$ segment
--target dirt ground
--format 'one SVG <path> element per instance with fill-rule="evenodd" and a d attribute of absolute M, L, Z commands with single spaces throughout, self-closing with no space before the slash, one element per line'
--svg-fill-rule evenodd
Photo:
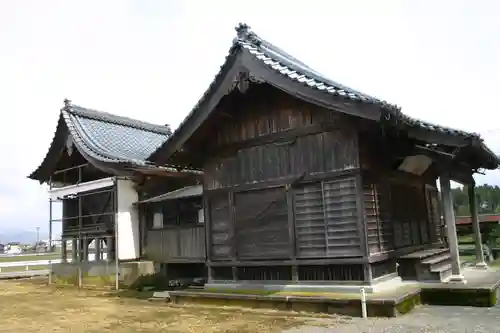
<path fill-rule="evenodd" d="M 216 308 L 175 307 L 164 304 L 152 303 L 144 300 L 127 297 L 104 291 L 79 290 L 75 288 L 63 287 L 56 288 L 34 280 L 2 280 L 0 284 L 0 332 L 105 332 L 236 332 L 242 333 L 251 332 L 281 332 L 282 330 L 305 325 L 312 320 L 317 322 L 318 318 L 310 318 L 291 316 L 272 311 L 258 311 Z"/>

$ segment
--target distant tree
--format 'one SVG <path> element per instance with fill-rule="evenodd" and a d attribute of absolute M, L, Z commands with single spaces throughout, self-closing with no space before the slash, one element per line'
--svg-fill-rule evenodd
<path fill-rule="evenodd" d="M 476 191 L 478 198 L 478 210 L 479 214 L 487 214 L 500 213 L 500 187 L 486 184 L 485 185 L 477 186 Z M 455 214 L 458 216 L 470 215 L 469 204 L 469 200 L 468 196 L 467 187 L 460 187 L 452 189 L 452 193 L 454 200 L 454 204 Z"/>

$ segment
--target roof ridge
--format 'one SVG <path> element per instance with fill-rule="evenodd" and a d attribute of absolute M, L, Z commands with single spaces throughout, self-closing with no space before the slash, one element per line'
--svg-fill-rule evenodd
<path fill-rule="evenodd" d="M 284 64 L 294 70 L 302 72 L 307 71 L 304 75 L 309 76 L 315 80 L 320 81 L 344 91 L 347 93 L 353 93 L 367 100 L 372 100 L 377 103 L 386 104 L 395 108 L 397 108 L 397 106 L 365 93 L 353 88 L 347 86 L 333 80 L 304 63 L 281 48 L 262 38 L 253 31 L 252 31 L 250 26 L 245 23 L 239 23 L 239 25 L 235 28 L 237 33 L 236 43 L 248 43 L 259 49 L 261 51 L 274 60 Z"/>
<path fill-rule="evenodd" d="M 171 129 L 169 125 L 161 125 L 149 123 L 144 121 L 128 117 L 121 116 L 107 112 L 87 108 L 73 104 L 67 104 L 64 108 L 66 112 L 73 114 L 83 117 L 96 120 L 115 124 L 138 129 L 150 132 L 167 135 L 171 135 Z"/>

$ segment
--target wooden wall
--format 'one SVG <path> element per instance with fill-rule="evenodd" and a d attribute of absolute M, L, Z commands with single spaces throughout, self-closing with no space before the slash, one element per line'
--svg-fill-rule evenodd
<path fill-rule="evenodd" d="M 206 214 L 210 218 L 209 242 L 210 257 L 212 261 L 267 259 L 356 257 L 362 255 L 362 248 L 358 226 L 359 219 L 356 175 L 341 176 L 341 172 L 359 169 L 357 131 L 345 116 L 295 99 L 280 91 L 261 85 L 220 108 L 217 112 L 224 112 L 230 116 L 227 121 L 221 121 L 213 131 L 212 139 L 205 148 L 212 153 L 204 167 L 204 191 L 207 203 Z"/>
<path fill-rule="evenodd" d="M 205 224 L 198 222 L 198 211 L 201 201 L 201 197 L 192 197 L 179 199 L 141 205 L 141 220 L 144 225 L 142 229 L 145 234 L 143 242 L 144 252 L 145 257 L 151 260 L 163 263 L 177 263 L 204 262 L 206 257 L 205 242 Z M 162 225 L 155 226 L 153 221 L 155 213 L 159 213 Z"/>
<path fill-rule="evenodd" d="M 63 219 L 62 226 L 62 232 L 63 236 L 93 233 L 98 233 L 113 229 L 114 225 L 114 221 L 115 207 L 113 199 L 114 191 L 112 188 L 106 188 L 80 194 L 81 198 L 67 198 L 62 200 L 62 215 Z M 79 211 L 79 200 L 81 200 L 81 214 Z M 80 226 L 80 221 L 79 217 L 81 217 L 81 229 Z"/>
<path fill-rule="evenodd" d="M 436 186 L 437 175 L 432 166 L 422 175 L 414 175 L 397 170 L 398 159 L 390 154 L 397 149 L 386 142 L 382 142 L 377 138 L 360 135 L 360 157 L 363 173 L 364 208 L 365 212 L 366 229 L 369 252 L 372 254 L 416 246 L 435 243 L 440 241 L 441 225 L 438 194 Z M 403 156 L 405 152 L 400 150 L 398 156 Z"/>
<path fill-rule="evenodd" d="M 225 117 L 217 125 L 208 141 L 206 150 L 213 152 L 204 167 L 205 188 L 208 190 L 296 177 L 304 173 L 317 173 L 358 167 L 357 136 L 355 129 L 349 126 L 347 118 L 338 113 L 320 108 L 293 98 L 282 92 L 264 85 L 258 86 L 229 105 L 226 111 L 222 105 L 220 112 L 230 113 L 231 118 Z"/>
<path fill-rule="evenodd" d="M 147 244 L 145 248 L 145 256 L 150 260 L 158 262 L 184 262 L 199 261 L 203 262 L 205 259 L 205 240 L 204 225 L 195 226 L 175 227 L 157 229 L 151 229 L 147 230 Z"/>

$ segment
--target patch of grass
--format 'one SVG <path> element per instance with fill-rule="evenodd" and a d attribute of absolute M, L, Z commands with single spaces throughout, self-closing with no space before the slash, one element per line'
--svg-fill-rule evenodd
<path fill-rule="evenodd" d="M 497 268 L 500 268 L 500 260 L 496 260 L 487 264 L 491 267 Z"/>
<path fill-rule="evenodd" d="M 275 332 L 305 324 L 316 319 L 288 316 L 272 310 L 255 312 L 241 309 L 232 309 L 225 307 L 210 308 L 190 307 L 175 307 L 122 296 L 123 292 L 100 291 L 67 287 L 49 286 L 35 280 L 24 281 L 16 280 L 0 281 L 0 294 L 2 298 L 2 304 L 9 304 L 0 308 L 0 315 L 2 319 L 2 330 L 8 332 L 86 332 L 90 333 L 129 332 L 205 332 L 209 333 L 222 332 L 248 333 L 253 332 Z"/>

